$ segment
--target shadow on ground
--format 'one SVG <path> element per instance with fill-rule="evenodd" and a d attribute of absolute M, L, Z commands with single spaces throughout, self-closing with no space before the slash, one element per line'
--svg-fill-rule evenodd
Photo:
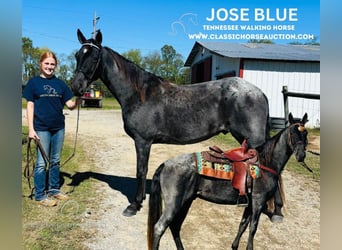
<path fill-rule="evenodd" d="M 73 189 L 80 185 L 83 182 L 91 178 L 107 183 L 112 189 L 119 191 L 124 195 L 125 195 L 130 203 L 134 202 L 135 197 L 136 187 L 136 178 L 103 174 L 90 171 L 82 172 L 77 172 L 73 175 L 61 171 L 61 176 L 64 180 L 60 182 L 65 183 L 65 177 L 72 181 L 66 185 L 73 187 Z M 151 180 L 146 180 L 146 193 L 150 195 Z"/>

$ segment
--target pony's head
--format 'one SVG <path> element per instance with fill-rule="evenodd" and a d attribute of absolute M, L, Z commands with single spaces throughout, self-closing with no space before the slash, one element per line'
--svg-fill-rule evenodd
<path fill-rule="evenodd" d="M 289 135 L 288 133 L 289 138 L 288 143 L 294 154 L 298 162 L 304 162 L 306 155 L 306 147 L 308 142 L 307 137 L 308 134 L 304 124 L 308 122 L 307 116 L 307 112 L 300 121 L 295 121 L 291 113 L 289 115 L 289 124 L 290 122 L 289 131 Z"/>
<path fill-rule="evenodd" d="M 77 65 L 76 63 L 76 68 L 71 87 L 73 92 L 76 96 L 80 96 L 84 94 L 85 90 L 90 83 L 99 78 L 98 68 L 101 58 L 101 51 L 102 35 L 100 31 L 96 32 L 95 38 L 89 39 L 87 40 L 78 28 L 77 33 L 78 39 L 82 46 L 79 51 L 75 54 Z"/>

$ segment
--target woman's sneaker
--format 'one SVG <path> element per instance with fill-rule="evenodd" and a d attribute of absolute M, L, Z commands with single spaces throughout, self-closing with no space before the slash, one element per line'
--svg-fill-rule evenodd
<path fill-rule="evenodd" d="M 56 193 L 58 194 L 54 194 L 53 197 L 59 200 L 68 200 L 69 198 L 69 196 L 65 194 L 61 193 Z"/>
<path fill-rule="evenodd" d="M 52 207 L 57 205 L 57 201 L 47 198 L 44 199 L 39 201 L 37 201 L 40 205 L 48 207 Z"/>

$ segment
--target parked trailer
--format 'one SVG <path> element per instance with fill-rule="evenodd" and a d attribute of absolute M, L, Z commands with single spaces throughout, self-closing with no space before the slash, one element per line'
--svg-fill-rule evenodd
<path fill-rule="evenodd" d="M 98 98 L 92 97 L 81 97 L 82 100 L 81 107 L 93 107 L 102 108 L 102 97 Z"/>
<path fill-rule="evenodd" d="M 82 100 L 81 107 L 93 107 L 102 108 L 102 101 L 103 95 L 101 91 L 101 90 L 96 89 L 94 84 L 90 84 L 90 89 L 84 93 L 84 94 L 81 98 Z"/>

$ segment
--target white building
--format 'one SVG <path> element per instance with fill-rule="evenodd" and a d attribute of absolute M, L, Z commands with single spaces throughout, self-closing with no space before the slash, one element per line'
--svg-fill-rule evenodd
<path fill-rule="evenodd" d="M 245 44 L 218 42 L 196 42 L 193 47 L 184 65 L 191 67 L 191 82 L 194 83 L 218 79 L 226 77 L 237 76 L 245 79 L 261 88 L 268 98 L 270 109 L 270 116 L 273 118 L 284 118 L 284 104 L 282 91 L 283 86 L 287 86 L 289 92 L 294 92 L 316 94 L 320 95 L 320 46 L 310 45 L 290 45 L 251 43 Z M 293 97 L 289 97 L 288 102 L 289 111 L 296 117 L 301 118 L 306 111 L 309 117 L 308 127 L 320 127 L 320 100 Z"/>

